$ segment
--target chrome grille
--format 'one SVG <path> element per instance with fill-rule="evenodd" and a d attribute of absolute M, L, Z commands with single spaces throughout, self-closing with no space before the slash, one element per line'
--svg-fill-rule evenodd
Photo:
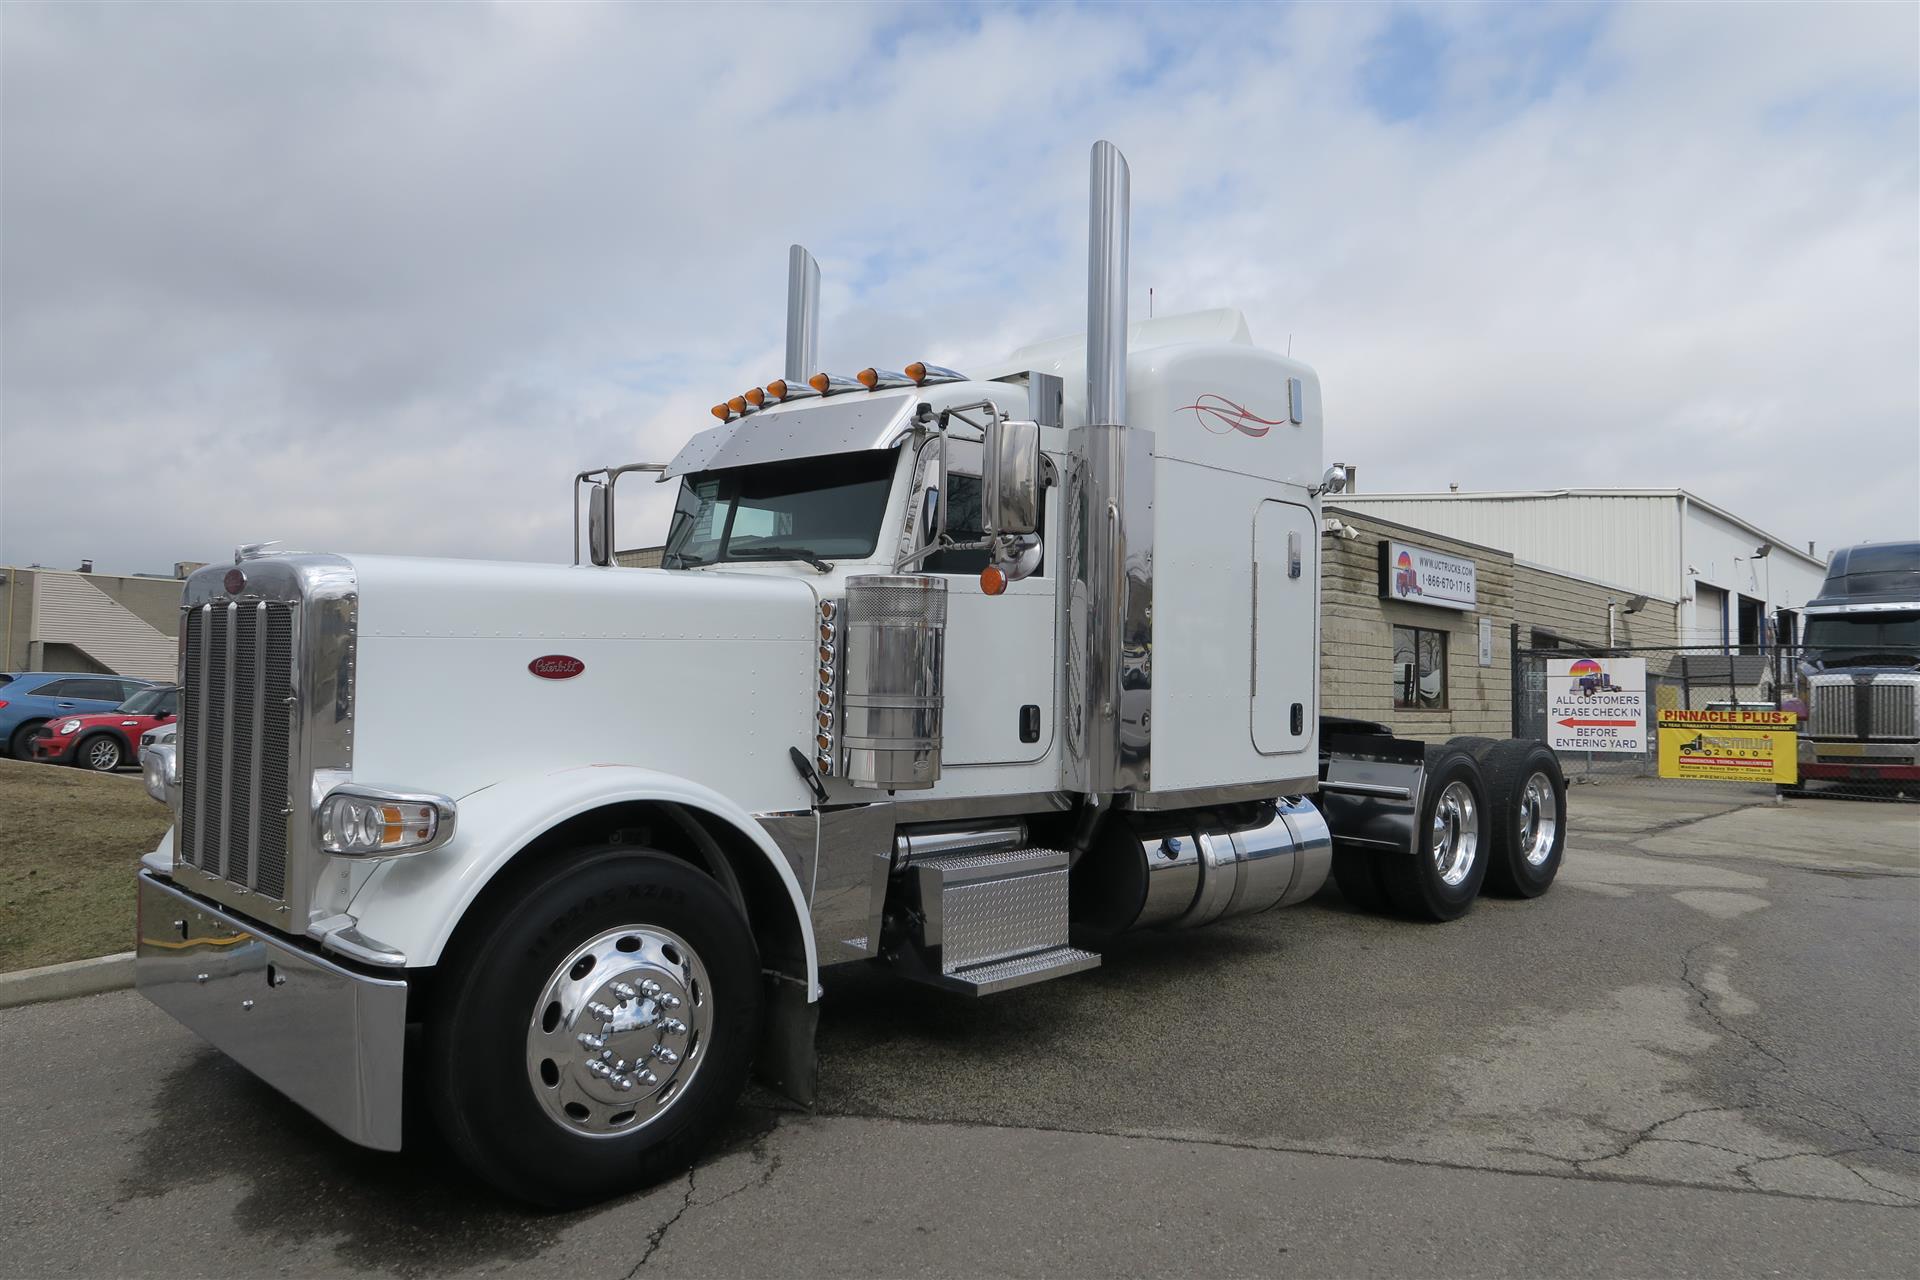
<path fill-rule="evenodd" d="M 1878 739 L 1911 739 L 1916 737 L 1916 688 L 1913 683 L 1903 682 L 1897 683 L 1876 679 L 1870 693 L 1870 717 L 1869 736 Z"/>
<path fill-rule="evenodd" d="M 1813 679 L 1810 734 L 1817 739 L 1843 739 L 1912 740 L 1920 736 L 1920 715 L 1916 715 L 1916 704 L 1920 697 L 1920 678 L 1909 676 L 1874 676 L 1863 693 L 1850 675 L 1827 675 Z M 1863 702 L 1868 719 L 1863 728 L 1859 718 Z"/>
<path fill-rule="evenodd" d="M 187 609 L 183 629 L 183 691 L 179 734 L 181 787 L 180 856 L 202 872 L 275 901 L 285 900 L 290 801 L 294 610 L 290 603 L 267 601 L 219 601 Z"/>
<path fill-rule="evenodd" d="M 1852 681 L 1846 677 L 1815 679 L 1811 692 L 1811 735 L 1821 738 L 1852 738 L 1855 733 L 1855 697 Z"/>

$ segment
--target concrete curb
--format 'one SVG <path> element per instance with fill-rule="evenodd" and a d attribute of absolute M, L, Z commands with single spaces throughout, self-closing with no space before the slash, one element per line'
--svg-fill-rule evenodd
<path fill-rule="evenodd" d="M 0 1008 L 5 1008 L 130 988 L 134 982 L 134 952 L 118 954 L 0 974 Z"/>

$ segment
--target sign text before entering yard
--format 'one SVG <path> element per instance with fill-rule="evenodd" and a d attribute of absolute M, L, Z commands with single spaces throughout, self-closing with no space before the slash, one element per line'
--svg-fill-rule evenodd
<path fill-rule="evenodd" d="M 1663 709 L 1659 711 L 1659 777 L 1793 784 L 1797 781 L 1797 713 L 1772 710 L 1693 710 Z"/>
<path fill-rule="evenodd" d="M 1644 753 L 1646 749 L 1646 686 L 1645 659 L 1587 658 L 1549 659 L 1545 665 L 1548 700 L 1547 739 L 1555 751 Z"/>
<path fill-rule="evenodd" d="M 1474 560 L 1384 539 L 1380 544 L 1379 595 L 1384 599 L 1472 612 L 1476 599 L 1476 566 Z"/>

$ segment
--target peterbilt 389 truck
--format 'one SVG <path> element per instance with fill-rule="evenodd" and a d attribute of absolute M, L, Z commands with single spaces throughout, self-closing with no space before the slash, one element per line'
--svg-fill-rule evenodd
<path fill-rule="evenodd" d="M 1037 346 L 971 376 L 923 363 L 843 377 L 816 370 L 818 266 L 796 245 L 790 262 L 786 376 L 727 400 L 670 462 L 604 468 L 575 477 L 576 563 L 551 566 L 297 552 L 252 545 L 187 580 L 181 622 L 182 714 L 175 748 L 149 752 L 146 781 L 176 821 L 139 873 L 138 985 L 146 996 L 347 1138 L 381 1150 L 401 1146 L 403 1097 L 432 1109 L 453 1150 L 502 1191 L 539 1204 L 577 1204 L 683 1169 L 734 1105 L 750 1073 L 802 1103 L 811 1098 L 821 974 L 843 964 L 881 965 L 937 999 L 986 997 L 1098 966 L 1103 945 L 1131 929 L 1181 929 L 1307 900 L 1330 876 L 1361 905 L 1434 922 L 1461 916 L 1483 889 L 1537 896 L 1554 880 L 1565 840 L 1565 786 L 1553 754 L 1535 742 L 1406 742 L 1378 724 L 1322 717 L 1317 689 L 1320 498 L 1344 479 L 1322 463 L 1321 387 L 1309 367 L 1254 345 L 1236 312 L 1127 323 L 1128 167 L 1116 148 L 1093 148 L 1087 335 Z M 620 478 L 678 488 L 659 568 L 618 564 L 616 491 Z"/>

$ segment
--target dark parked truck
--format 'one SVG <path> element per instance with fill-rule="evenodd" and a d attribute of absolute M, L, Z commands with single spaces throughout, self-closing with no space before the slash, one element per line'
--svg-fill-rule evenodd
<path fill-rule="evenodd" d="M 919 362 L 844 378 L 815 370 L 818 269 L 802 248 L 791 255 L 786 376 L 728 398 L 671 461 L 586 472 L 589 564 L 529 565 L 244 550 L 186 582 L 177 744 L 148 749 L 148 786 L 175 806 L 175 828 L 141 871 L 137 982 L 145 995 L 345 1136 L 378 1149 L 400 1145 L 402 1097 L 426 1102 L 458 1155 L 505 1192 L 549 1205 L 585 1202 L 685 1167 L 726 1117 L 751 1070 L 797 1100 L 811 1097 L 821 971 L 838 964 L 878 965 L 934 1000 L 985 997 L 1089 970 L 1126 931 L 1184 929 L 1305 901 L 1332 875 L 1356 902 L 1429 922 L 1461 917 L 1483 890 L 1532 897 L 1553 882 L 1565 842 L 1565 784 L 1553 753 L 1535 742 L 1406 742 L 1377 724 L 1322 718 L 1318 698 L 1320 497 L 1345 481 L 1322 461 L 1320 386 L 1311 368 L 1253 344 L 1235 311 L 1128 323 L 1126 162 L 1105 142 L 1094 152 L 1087 336 L 1039 345 L 971 376 Z M 639 471 L 678 491 L 660 568 L 616 565 L 614 480 Z M 501 733 L 500 724 L 566 724 L 563 734 Z"/>
<path fill-rule="evenodd" d="M 1802 779 L 1882 783 L 1907 788 L 1920 785 L 1920 541 L 1867 543 L 1835 552 L 1819 595 L 1807 605 L 1801 683 L 1810 714 L 1800 740 L 1799 772 Z"/>

